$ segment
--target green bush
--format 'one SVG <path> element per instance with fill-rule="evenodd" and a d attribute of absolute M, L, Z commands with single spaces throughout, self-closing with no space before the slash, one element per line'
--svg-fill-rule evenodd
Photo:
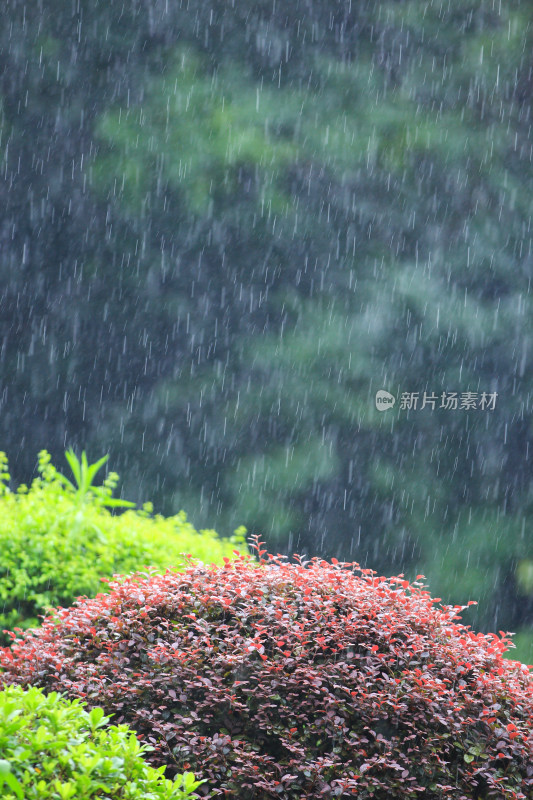
<path fill-rule="evenodd" d="M 93 485 L 94 476 L 106 459 L 89 466 L 85 454 L 79 462 L 72 453 L 66 453 L 77 485 L 73 484 L 54 468 L 46 451 L 39 453 L 38 476 L 29 488 L 23 485 L 14 493 L 8 487 L 9 475 L 6 455 L 0 452 L 0 644 L 8 642 L 2 631 L 7 629 L 35 627 L 48 607 L 69 606 L 79 596 L 92 596 L 107 589 L 101 578 L 140 570 L 149 565 L 163 571 L 170 566 L 180 569 L 186 562 L 185 553 L 202 561 L 220 563 L 235 550 L 247 551 L 242 528 L 230 539 L 222 539 L 212 530 L 195 531 L 183 512 L 168 518 L 153 514 L 149 503 L 137 511 L 130 504 L 111 497 L 119 477 L 111 472 L 101 487 Z M 130 506 L 123 514 L 113 514 L 109 509 L 117 506 Z"/>
<path fill-rule="evenodd" d="M 105 798 L 109 800 L 181 800 L 190 796 L 201 781 L 195 781 L 193 773 L 182 773 L 173 782 L 163 777 L 164 768 L 154 769 L 144 761 L 143 754 L 151 748 L 141 744 L 127 725 L 105 727 L 109 719 L 98 706 L 87 713 L 79 700 L 68 701 L 56 692 L 46 695 L 41 690 L 33 687 L 27 690 L 12 686 L 0 691 L 0 795 L 6 800 L 85 800 L 91 798 Z"/>

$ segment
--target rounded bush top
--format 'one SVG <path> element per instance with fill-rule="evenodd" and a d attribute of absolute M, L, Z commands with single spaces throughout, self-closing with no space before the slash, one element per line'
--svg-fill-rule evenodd
<path fill-rule="evenodd" d="M 105 727 L 109 719 L 98 706 L 87 712 L 79 700 L 67 701 L 55 692 L 46 695 L 39 689 L 33 687 L 25 691 L 20 687 L 10 686 L 0 692 L 0 796 L 20 800 L 87 800 L 98 797 L 120 800 L 185 800 L 199 784 L 189 772 L 174 783 L 164 778 L 161 770 L 156 770 L 145 762 L 143 755 L 147 748 L 141 745 L 134 734 L 126 725 Z"/>
<path fill-rule="evenodd" d="M 402 576 L 387 579 L 353 565 L 315 559 L 288 564 L 282 556 L 266 556 L 258 543 L 259 565 L 243 555 L 218 567 L 192 564 L 184 573 L 138 574 L 114 581 L 110 593 L 79 602 L 46 621 L 39 631 L 27 632 L 0 654 L 0 668 L 6 681 L 25 685 L 34 683 L 51 690 L 63 687 L 71 697 L 82 697 L 116 714 L 116 721 L 130 723 L 155 749 L 148 757 L 155 765 L 167 764 L 167 773 L 192 768 L 208 781 L 199 791 L 212 797 L 273 798 L 376 797 L 468 800 L 493 797 L 526 800 L 533 794 L 533 677 L 526 666 L 501 657 L 510 643 L 504 634 L 476 634 L 458 622 L 461 607 L 440 606 L 418 581 L 410 585 Z"/>

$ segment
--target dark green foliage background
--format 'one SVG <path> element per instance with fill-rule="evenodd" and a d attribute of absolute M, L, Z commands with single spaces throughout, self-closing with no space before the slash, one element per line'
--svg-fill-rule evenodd
<path fill-rule="evenodd" d="M 270 550 L 354 559 L 381 572 L 426 573 L 431 591 L 449 602 L 483 601 L 467 620 L 485 628 L 530 629 L 533 616 L 533 537 L 531 533 L 532 168 L 532 2 L 463 2 L 204 2 L 41 0 L 31 9 L 20 0 L 8 0 L 9 24 L 0 26 L 1 114 L 0 337 L 2 449 L 7 451 L 15 480 L 31 480 L 35 452 L 46 446 L 58 464 L 66 446 L 111 454 L 110 463 L 124 479 L 124 496 L 170 514 L 184 507 L 196 527 L 210 526 L 227 535 L 240 523 L 264 535 Z M 373 396 L 377 390 L 499 392 L 495 411 L 374 411 Z"/>

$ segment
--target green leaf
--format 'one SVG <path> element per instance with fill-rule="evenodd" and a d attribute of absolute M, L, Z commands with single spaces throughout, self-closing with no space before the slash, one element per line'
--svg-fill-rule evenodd
<path fill-rule="evenodd" d="M 78 488 L 81 486 L 81 470 L 80 463 L 76 456 L 72 450 L 67 450 L 65 456 L 70 466 L 72 472 L 76 481 Z"/>
<path fill-rule="evenodd" d="M 84 465 L 86 470 L 87 478 L 87 487 L 90 487 L 96 474 L 101 468 L 109 459 L 109 454 L 103 457 L 93 464 L 87 467 L 87 460 L 85 450 L 82 454 L 82 458 L 84 459 Z"/>
<path fill-rule="evenodd" d="M 0 760 L 0 789 L 5 783 L 15 793 L 20 800 L 24 800 L 24 796 L 22 786 L 20 783 L 11 772 L 11 766 L 9 762 L 5 760 Z"/>
<path fill-rule="evenodd" d="M 136 504 L 134 502 L 116 499 L 114 498 L 109 498 L 102 501 L 102 505 L 109 507 L 114 507 L 135 508 Z"/>
<path fill-rule="evenodd" d="M 109 718 L 105 716 L 103 709 L 99 707 L 95 707 L 89 712 L 89 716 L 90 724 L 93 729 L 101 726 L 105 725 Z"/>

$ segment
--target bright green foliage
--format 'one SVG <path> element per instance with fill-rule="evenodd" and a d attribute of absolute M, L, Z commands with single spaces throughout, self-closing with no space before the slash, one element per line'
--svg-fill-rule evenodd
<path fill-rule="evenodd" d="M 173 782 L 163 777 L 164 767 L 156 769 L 147 764 L 142 756 L 151 748 L 141 744 L 127 725 L 107 726 L 109 719 L 98 706 L 87 712 L 80 700 L 68 701 L 56 692 L 45 695 L 40 689 L 33 687 L 27 690 L 12 686 L 0 691 L 0 796 L 5 800 L 89 800 L 96 797 L 112 800 L 186 800 L 203 781 L 195 781 L 193 773 L 178 775 Z"/>
<path fill-rule="evenodd" d="M 101 487 L 92 485 L 96 474 L 107 461 L 109 456 L 105 456 L 89 466 L 85 450 L 82 453 L 81 462 L 76 456 L 72 450 L 68 450 L 65 455 L 73 473 L 76 483 L 76 487 L 64 476 L 59 473 L 47 462 L 48 474 L 52 477 L 64 482 L 66 486 L 74 491 L 78 505 L 91 501 L 106 507 L 135 507 L 135 503 L 116 499 L 111 497 L 112 492 L 118 480 L 118 474 L 110 473 Z"/>
<path fill-rule="evenodd" d="M 15 494 L 8 489 L 7 456 L 0 454 L 0 630 L 34 626 L 39 623 L 38 616 L 51 606 L 68 606 L 79 595 L 93 596 L 106 588 L 101 579 L 118 573 L 125 574 L 150 565 L 162 570 L 171 567 L 181 568 L 186 562 L 185 554 L 190 554 L 202 561 L 220 563 L 236 549 L 246 551 L 243 531 L 239 529 L 231 540 L 220 539 L 214 530 L 195 531 L 183 512 L 168 518 L 153 514 L 150 503 L 141 510 L 130 509 L 119 515 L 113 515 L 105 506 L 124 505 L 110 496 L 119 478 L 112 472 L 100 487 L 91 485 L 97 467 L 103 460 L 90 467 L 84 454 L 78 463 L 72 453 L 68 454 L 78 485 L 78 489 L 54 468 L 46 451 L 39 453 L 39 475 L 29 489 L 22 485 Z"/>

